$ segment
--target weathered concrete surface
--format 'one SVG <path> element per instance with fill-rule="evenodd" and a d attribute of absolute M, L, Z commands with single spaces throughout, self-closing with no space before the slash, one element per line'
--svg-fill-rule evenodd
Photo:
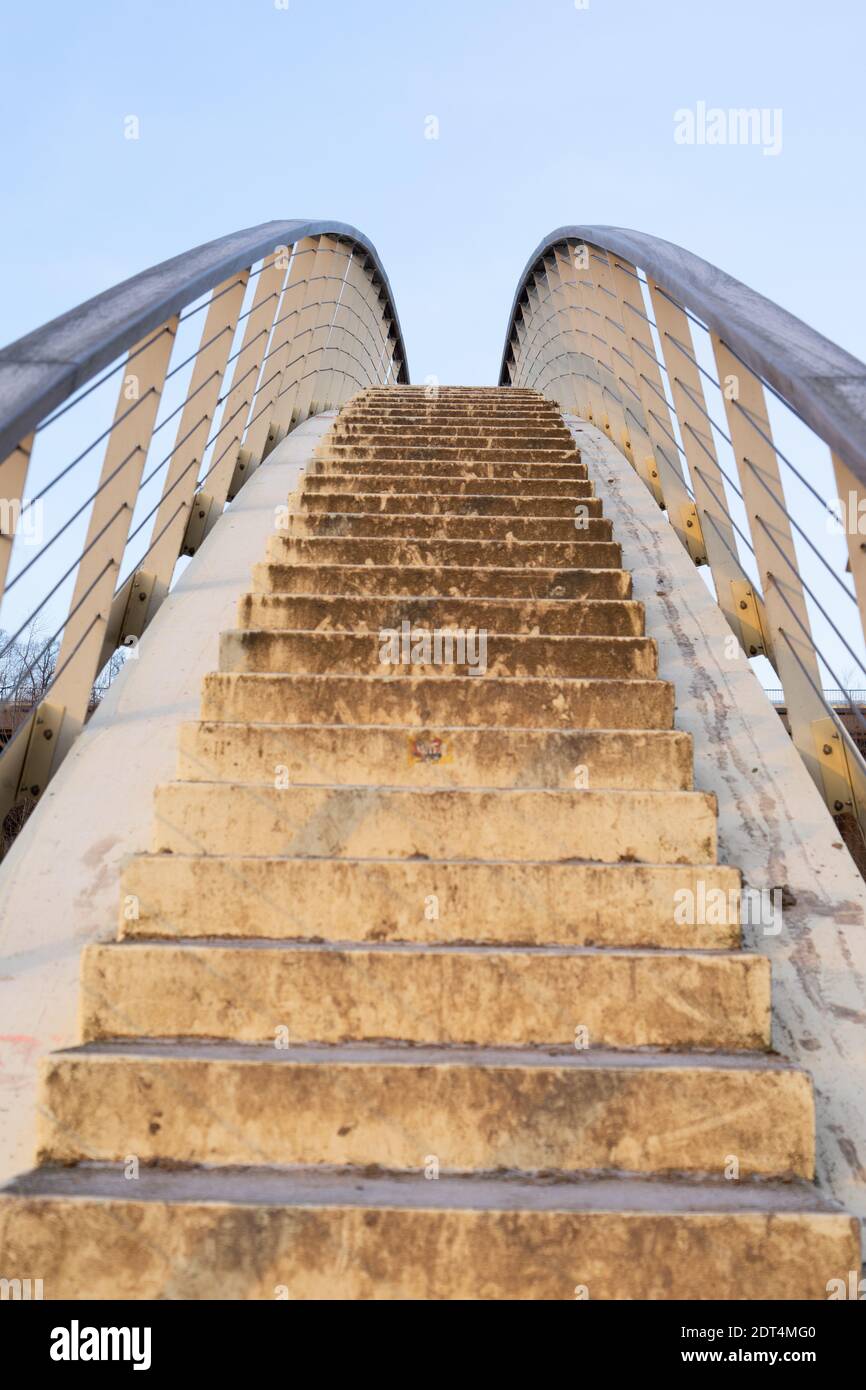
<path fill-rule="evenodd" d="M 84 944 L 114 935 L 122 861 L 132 852 L 147 849 L 151 830 L 153 788 L 174 774 L 178 725 L 198 714 L 202 676 L 216 665 L 220 629 L 232 625 L 239 598 L 248 586 L 250 567 L 261 555 L 274 525 L 275 511 L 296 488 L 333 416 L 309 420 L 285 441 L 239 495 L 185 571 L 140 643 L 140 660 L 128 662 L 66 760 L 4 862 L 0 882 L 1 961 L 0 970 L 0 1178 L 8 1177 L 33 1161 L 36 1065 L 42 1053 L 77 1040 L 78 958 Z"/>
<path fill-rule="evenodd" d="M 420 730 L 397 726 L 367 726 L 362 744 L 351 725 L 231 724 L 199 721 L 181 726 L 177 780 L 251 782 L 274 785 L 276 769 L 283 768 L 289 783 L 345 783 L 357 786 L 416 786 L 574 789 L 578 769 L 591 767 L 594 785 L 608 789 L 689 790 L 692 786 L 692 746 L 689 736 L 674 730 L 523 730 L 489 727 Z"/>
<path fill-rule="evenodd" d="M 719 798 L 719 859 L 741 867 L 745 883 L 757 888 L 787 888 L 781 933 L 774 936 L 746 927 L 747 939 L 773 963 L 775 1047 L 811 1070 L 816 1092 L 819 1180 L 850 1209 L 866 1219 L 866 889 L 813 783 L 741 651 L 729 658 L 728 628 L 720 610 L 636 473 L 601 433 L 585 422 L 566 416 L 609 514 L 616 516 L 616 535 L 633 578 L 633 596 L 645 604 L 647 632 L 658 640 L 660 674 L 677 688 L 677 726 L 694 735 L 696 784 Z"/>
<path fill-rule="evenodd" d="M 341 513 L 335 508 L 331 514 L 307 510 L 293 513 L 289 519 L 288 534 L 294 537 L 321 537 L 330 536 L 363 537 L 375 532 L 378 537 L 410 535 L 427 539 L 457 539 L 496 540 L 500 542 L 540 539 L 556 542 L 566 542 L 575 540 L 574 518 L 564 517 L 556 519 L 494 514 L 486 517 L 406 514 L 381 515 L 374 505 L 373 514 Z M 579 534 L 586 541 L 611 541 L 613 524 L 606 518 L 587 516 Z"/>
<path fill-rule="evenodd" d="M 630 598 L 629 576 L 623 570 L 582 568 L 557 569 L 540 568 L 522 569 L 516 566 L 476 568 L 469 563 L 441 569 L 420 565 L 335 564 L 320 568 L 314 564 L 290 564 L 260 563 L 253 568 L 253 586 L 260 593 L 371 595 L 423 595 L 431 591 L 454 597 L 491 597 L 529 599 Z"/>
<path fill-rule="evenodd" d="M 433 726 L 496 726 L 601 729 L 671 729 L 673 717 L 673 686 L 663 681 L 535 678 L 455 675 L 446 683 L 437 676 L 320 676 L 214 672 L 205 677 L 201 707 L 202 719 L 236 722 L 319 722 L 354 724 L 391 723 L 423 729 Z"/>
<path fill-rule="evenodd" d="M 329 631 L 379 632 L 381 628 L 399 628 L 403 620 L 432 627 L 454 627 L 470 630 L 475 623 L 490 632 L 550 635 L 592 635 L 643 636 L 644 622 L 642 605 L 624 599 L 551 599 L 547 600 L 471 599 L 424 597 L 420 598 L 369 596 L 265 594 L 245 594 L 238 605 L 238 628 L 243 629 L 277 629 Z"/>
<path fill-rule="evenodd" d="M 400 858 L 635 861 L 647 863 L 713 863 L 716 857 L 716 808 L 714 798 L 700 792 L 493 790 L 356 788 L 348 786 L 250 787 L 234 784 L 172 782 L 156 788 L 153 852 L 278 854 Z"/>
<path fill-rule="evenodd" d="M 655 642 L 644 637 L 572 636 L 539 636 L 527 634 L 483 634 L 483 652 L 478 628 L 473 627 L 461 646 L 452 634 L 449 663 L 438 661 L 431 640 L 428 652 L 419 649 L 418 658 L 400 666 L 392 660 L 393 650 L 377 633 L 281 632 L 270 630 L 246 630 L 223 633 L 220 648 L 221 670 L 267 673 L 344 674 L 425 674 L 448 679 L 483 662 L 478 674 L 521 677 L 562 676 L 611 679 L 654 678 L 657 670 Z M 407 654 L 412 655 L 410 642 Z"/>
<path fill-rule="evenodd" d="M 298 517 L 327 513 L 345 513 L 416 514 L 420 505 L 427 516 L 459 516 L 465 519 L 470 517 L 509 516 L 517 520 L 526 516 L 528 506 L 533 518 L 546 517 L 568 520 L 569 527 L 573 530 L 575 503 L 572 498 L 554 495 L 539 495 L 535 486 L 530 497 L 523 495 L 498 495 L 485 492 L 459 493 L 437 490 L 431 493 L 419 479 L 416 491 L 378 491 L 364 487 L 364 479 L 359 479 L 357 488 L 342 487 L 339 491 L 315 491 L 310 485 L 312 480 L 308 479 L 308 486 L 298 500 Z M 579 505 L 585 508 L 587 519 L 601 518 L 601 499 L 584 494 Z"/>
<path fill-rule="evenodd" d="M 621 563 L 618 544 L 604 541 L 578 541 L 541 543 L 529 541 L 502 542 L 495 540 L 438 540 L 352 537 L 344 538 L 319 537 L 307 538 L 272 536 L 268 544 L 268 557 L 274 565 L 387 565 L 412 568 L 477 566 L 483 570 L 500 569 L 617 569 Z"/>
<path fill-rule="evenodd" d="M 442 1171 L 691 1173 L 723 1178 L 728 1154 L 737 1153 L 741 1175 L 812 1177 L 814 1148 L 812 1095 L 807 1074 L 784 1065 L 647 1053 L 633 1060 L 620 1054 L 509 1055 L 506 1050 L 372 1047 L 313 1049 L 181 1044 L 165 1046 L 97 1047 L 56 1054 L 46 1062 L 40 1096 L 40 1162 L 121 1161 L 132 1151 L 142 1162 L 285 1165 L 334 1164 L 410 1171 L 434 1153 Z"/>
<path fill-rule="evenodd" d="M 610 865 L 463 861 L 335 860 L 173 854 L 134 857 L 125 868 L 122 886 L 120 933 L 129 937 L 240 937 L 264 939 L 321 939 L 336 930 L 343 941 L 409 941 L 437 943 L 490 943 L 726 950 L 740 945 L 739 915 L 735 910 L 719 923 L 675 923 L 670 908 L 677 890 L 737 893 L 741 876 L 733 868 L 710 865 Z M 139 917 L 124 915 L 123 902 L 135 900 Z M 424 912 L 434 894 L 437 905 L 435 918 Z"/>
<path fill-rule="evenodd" d="M 312 535 L 282 531 L 252 581 L 267 603 L 303 598 L 309 624 L 299 630 L 246 621 L 222 645 L 223 668 L 203 683 L 204 725 L 182 749 L 180 767 L 207 750 L 262 774 L 283 730 L 292 726 L 292 762 L 307 780 L 204 776 L 157 789 L 154 852 L 127 864 L 119 945 L 90 944 L 81 981 L 83 1048 L 54 1057 L 45 1068 L 42 1158 L 91 1161 L 71 1180 L 45 1167 L 0 1196 L 4 1260 L 39 1257 L 49 1288 L 98 1289 L 77 1215 L 98 1199 L 135 1233 L 117 1253 L 140 1269 L 143 1214 L 202 1245 L 189 1253 L 196 1290 L 224 1268 L 222 1213 L 232 1204 L 250 1206 L 259 1241 L 254 1270 L 244 1256 L 243 1227 L 234 1229 L 232 1289 L 256 1297 L 271 1238 L 282 1257 L 288 1216 L 307 1192 L 337 1291 L 367 1289 L 333 1260 L 332 1239 L 369 1270 L 377 1293 L 416 1287 L 445 1298 L 464 1277 L 472 1296 L 498 1296 L 515 1281 L 497 1262 L 497 1240 L 525 1272 L 545 1219 L 549 1272 L 524 1292 L 546 1297 L 561 1261 L 574 1265 L 573 1240 L 608 1239 L 593 1273 L 596 1298 L 629 1288 L 654 1297 L 713 1281 L 712 1296 L 745 1297 L 761 1283 L 765 1295 L 826 1297 L 828 1278 L 846 1276 L 857 1261 L 852 1225 L 798 1183 L 813 1167 L 811 1079 L 769 1053 L 769 968 L 763 955 L 738 951 L 737 904 L 681 922 L 674 911 L 680 893 L 736 885 L 737 870 L 715 869 L 716 798 L 690 788 L 690 749 L 671 734 L 673 685 L 655 677 L 655 651 L 643 632 L 532 631 L 527 604 L 634 603 L 616 540 L 579 537 L 578 516 L 594 487 L 552 404 L 528 393 L 455 391 L 413 416 L 424 395 L 400 389 L 364 392 L 342 417 L 359 425 L 357 440 L 318 449 L 310 497 L 378 499 L 346 533 L 330 532 L 319 509 Z M 505 666 L 482 677 L 378 673 L 369 627 L 316 631 L 329 595 L 365 611 L 396 600 L 502 603 L 524 619 L 516 632 L 496 631 Z M 436 1267 L 425 1285 L 379 1218 L 382 1187 L 364 1187 L 360 1165 L 419 1169 L 443 1163 L 446 1177 L 419 1203 L 418 1185 L 402 1186 L 401 1229 Z M 406 735 L 422 739 L 440 780 L 373 780 L 377 759 L 403 758 Z M 474 537 L 464 509 L 457 535 L 438 522 L 418 537 L 408 528 L 439 490 L 436 517 L 458 504 L 484 518 Z M 134 1204 L 100 1163 L 134 1148 L 144 1165 Z M 458 434 L 461 418 L 485 424 L 494 412 L 525 432 L 520 445 Z M 161 1186 L 147 1162 L 251 1164 L 237 1179 L 199 1166 Z M 462 724 L 468 761 L 451 783 L 437 738 Z M 353 1188 L 324 1185 L 296 1164 L 348 1164 Z M 655 789 L 657 747 L 679 748 L 678 776 Z M 557 458 L 530 462 L 538 425 L 555 426 Z M 561 786 L 564 748 L 586 757 L 588 778 Z M 470 1210 L 469 1274 L 451 1267 Z M 557 1173 L 557 1208 L 525 1173 Z M 714 1179 L 737 1158 L 742 1170 L 725 1195 Z M 307 1295 L 321 1268 L 312 1261 L 292 1286 Z M 452 1185 L 448 1169 L 471 1168 L 471 1189 Z M 563 539 L 564 500 L 571 505 L 576 536 Z M 492 789 L 469 783 L 493 759 Z M 402 437 L 375 432 L 390 410 Z M 380 533 L 368 528 L 380 514 L 401 519 Z M 515 502 L 532 524 L 510 532 Z M 360 1219 L 369 1237 L 359 1246 L 351 1222 Z M 628 1171 L 653 1176 L 651 1195 Z M 269 1193 L 283 1206 L 272 1225 Z M 320 726 L 302 752 L 305 726 Z"/>
<path fill-rule="evenodd" d="M 826 1300 L 829 1279 L 847 1280 L 859 1257 L 856 1220 L 827 1208 L 809 1184 L 684 1183 L 613 1179 L 568 1184 L 444 1176 L 428 1182 L 419 1173 L 400 1176 L 254 1169 L 177 1172 L 144 1169 L 135 1185 L 124 1179 L 122 1168 L 36 1171 L 16 1182 L 17 1200 L 0 1200 L 0 1241 L 15 1268 L 48 1270 L 45 1299 L 365 1299 L 507 1300 L 641 1299 Z M 58 1246 L 70 1253 L 60 1265 L 54 1261 Z"/>
<path fill-rule="evenodd" d="M 82 1036 L 88 1041 L 111 1038 L 217 1038 L 253 1043 L 273 1042 L 281 1024 L 295 1040 L 326 1043 L 393 1039 L 415 1044 L 542 1045 L 573 1046 L 578 1028 L 584 1028 L 591 1048 L 622 1047 L 766 1049 L 770 1035 L 770 977 L 766 959 L 754 953 L 624 952 L 556 947 L 534 948 L 256 943 L 148 942 L 88 946 L 82 964 Z"/>

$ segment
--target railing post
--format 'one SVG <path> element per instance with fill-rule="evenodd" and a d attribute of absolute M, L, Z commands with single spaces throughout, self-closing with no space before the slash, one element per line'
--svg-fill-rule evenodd
<path fill-rule="evenodd" d="M 583 341 L 583 356 L 588 368 L 586 376 L 589 399 L 589 420 L 614 442 L 615 424 L 611 421 L 610 392 L 606 384 L 606 373 L 600 355 L 592 286 L 587 287 L 588 248 L 582 243 L 568 242 L 571 267 L 569 283 L 571 287 L 578 331 Z"/>
<path fill-rule="evenodd" d="M 329 385 L 328 374 L 323 371 L 324 355 L 342 284 L 342 274 L 344 267 L 344 251 L 333 238 L 323 236 L 320 241 L 320 254 L 316 262 L 316 274 L 321 276 L 317 288 L 317 302 L 314 326 L 306 353 L 303 373 L 295 403 L 295 418 L 299 421 L 328 407 L 329 402 L 322 397 L 322 390 L 327 391 Z"/>
<path fill-rule="evenodd" d="M 577 361 L 578 369 L 575 375 L 572 402 L 576 413 L 589 422 L 593 419 L 592 391 L 596 388 L 595 368 L 582 345 L 581 338 L 585 335 L 576 283 L 576 269 L 570 244 L 558 243 L 553 249 L 563 305 L 561 315 L 566 320 L 570 353 Z"/>
<path fill-rule="evenodd" d="M 862 629 L 866 637 L 866 496 L 857 480 L 837 454 L 833 453 L 832 459 L 839 501 L 842 509 L 840 520 L 846 535 L 850 571 L 852 576 Z M 859 529 L 862 520 L 864 529 Z"/>
<path fill-rule="evenodd" d="M 257 386 L 273 323 L 277 315 L 281 289 L 287 271 L 281 253 L 273 252 L 264 258 L 257 277 L 252 306 L 246 317 L 240 348 L 235 359 L 231 385 L 225 397 L 219 428 L 214 441 L 212 461 L 194 501 L 190 521 L 194 521 L 196 510 L 204 513 L 203 525 L 196 528 L 196 538 L 203 539 L 221 515 L 230 490 Z"/>
<path fill-rule="evenodd" d="M 154 612 L 169 588 L 185 532 L 206 445 L 215 416 L 219 396 L 249 275 L 245 270 L 225 281 L 213 291 L 202 330 L 200 346 L 191 377 L 187 399 L 180 417 L 175 445 L 166 474 L 161 501 L 156 513 L 145 567 L 154 580 L 151 608 Z"/>
<path fill-rule="evenodd" d="M 697 511 L 689 494 L 681 463 L 658 360 L 635 269 L 613 256 L 612 267 L 612 286 L 617 294 L 626 338 L 648 431 L 653 446 L 659 492 L 654 494 L 667 511 L 668 518 L 678 537 L 696 564 L 707 563 L 707 553 Z"/>
<path fill-rule="evenodd" d="M 617 380 L 625 419 L 625 435 L 622 445 L 623 451 L 659 504 L 664 504 L 652 444 L 644 418 L 643 408 L 632 360 L 630 340 L 626 334 L 619 298 L 614 288 L 611 269 L 606 253 L 590 247 L 589 274 L 596 287 L 596 304 L 601 313 L 612 367 Z M 633 424 L 627 423 L 630 415 Z"/>
<path fill-rule="evenodd" d="M 329 253 L 323 237 L 315 238 L 315 252 L 312 259 L 312 265 L 308 263 L 303 285 L 303 301 L 296 323 L 296 329 L 281 391 L 280 420 L 288 432 L 302 417 L 299 413 L 298 406 L 301 383 L 306 371 L 311 342 L 318 320 L 318 303 L 319 287 L 329 261 Z"/>
<path fill-rule="evenodd" d="M 819 790 L 823 789 L 812 724 L 826 715 L 821 689 L 822 681 L 811 635 L 810 624 L 784 492 L 762 385 L 750 370 L 739 361 L 716 334 L 710 334 L 725 405 L 725 410 L 762 588 L 767 623 L 774 653 L 774 664 L 782 684 L 792 738 Z"/>
<path fill-rule="evenodd" d="M 317 239 L 305 238 L 294 245 L 284 288 L 277 309 L 267 361 L 263 365 L 260 384 L 250 414 L 250 423 L 243 441 L 243 448 L 248 452 L 250 468 L 254 468 L 275 446 L 286 432 L 281 395 L 294 351 L 298 321 L 304 300 L 307 278 L 315 261 Z"/>
<path fill-rule="evenodd" d="M 2 493 L 0 500 L 0 600 L 3 595 L 16 532 L 19 524 L 23 497 L 34 438 L 31 432 L 0 465 L 0 489 Z"/>
<path fill-rule="evenodd" d="M 751 592 L 750 581 L 739 560 L 735 537 L 713 439 L 708 429 L 705 401 L 688 320 L 683 310 L 650 278 L 649 283 L 652 306 L 693 489 L 704 542 L 716 590 L 717 600 L 731 628 L 748 652 L 750 647 L 759 648 L 756 640 L 747 644 L 742 625 L 740 604 L 750 602 L 745 592 L 732 586 L 745 584 Z M 761 606 L 755 594 L 756 609 Z"/>
<path fill-rule="evenodd" d="M 534 388 L 561 401 L 561 391 L 554 393 L 552 389 L 555 382 L 554 371 L 556 360 L 556 334 L 549 329 L 550 320 L 556 317 L 555 301 L 558 290 L 558 277 L 551 257 L 546 257 L 533 273 L 536 296 L 536 307 L 529 328 L 530 335 L 527 342 L 527 354 L 533 357 L 536 366 L 532 380 Z"/>
<path fill-rule="evenodd" d="M 340 308 L 342 313 L 351 317 L 354 330 L 366 359 L 366 364 L 359 362 L 359 369 L 366 377 L 368 385 L 378 381 L 379 362 L 382 348 L 382 337 L 378 330 L 368 297 L 372 285 L 366 257 L 356 250 L 351 259 L 347 271 L 344 294 Z"/>
<path fill-rule="evenodd" d="M 94 681 L 99 672 L 104 637 L 147 454 L 179 321 L 176 314 L 154 335 L 129 353 L 135 369 L 123 373 L 115 415 L 115 422 L 108 439 L 97 495 L 93 502 L 83 555 L 79 564 L 50 694 L 51 704 L 63 709 L 62 725 L 54 743 L 52 767 L 55 771 L 86 719 Z"/>

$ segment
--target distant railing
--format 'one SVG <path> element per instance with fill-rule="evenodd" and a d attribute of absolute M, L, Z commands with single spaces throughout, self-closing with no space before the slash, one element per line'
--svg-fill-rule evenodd
<path fill-rule="evenodd" d="M 270 222 L 199 247 L 120 284 L 0 351 L 0 597 L 4 598 L 0 652 L 4 707 L 20 714 L 0 757 L 0 819 L 41 795 L 93 708 L 95 684 L 117 653 L 133 648 L 171 586 L 178 559 L 194 553 L 242 484 L 288 431 L 309 415 L 337 407 L 366 386 L 408 381 L 406 355 L 390 288 L 373 245 L 352 227 L 328 221 Z"/>
<path fill-rule="evenodd" d="M 779 677 L 793 741 L 841 829 L 866 833 L 866 764 L 824 685 L 828 677 L 842 695 L 858 737 L 866 732 L 866 716 L 846 675 L 851 665 L 866 676 L 860 627 L 866 632 L 866 366 L 786 312 L 707 262 L 661 239 L 612 227 L 565 226 L 537 246 L 520 279 L 508 323 L 500 383 L 535 388 L 603 430 L 636 469 L 696 565 L 708 565 L 718 603 L 746 655 L 767 657 Z M 801 435 L 807 458 L 797 463 L 775 443 L 771 419 L 785 407 L 784 429 Z M 786 500 L 781 468 L 790 484 L 802 490 L 803 507 L 792 511 Z M 827 445 L 827 482 L 820 478 L 814 452 Z M 833 556 L 834 537 L 845 535 L 848 555 Z M 813 635 L 813 621 L 828 635 L 820 649 Z"/>
<path fill-rule="evenodd" d="M 866 706 L 866 689 L 859 689 L 853 688 L 847 691 L 837 688 L 829 688 L 825 687 L 822 692 L 825 703 L 842 708 L 847 710 L 852 702 L 857 705 Z M 773 705 L 785 706 L 785 695 L 783 689 L 765 688 L 765 693 Z"/>

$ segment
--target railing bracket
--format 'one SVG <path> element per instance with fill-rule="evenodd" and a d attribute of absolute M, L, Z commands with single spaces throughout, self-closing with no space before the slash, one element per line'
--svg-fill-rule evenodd
<path fill-rule="evenodd" d="M 211 495 L 203 492 L 197 492 L 193 499 L 187 524 L 181 548 L 181 554 L 189 556 L 193 556 L 205 537 L 209 528 L 209 518 L 214 499 Z"/>
<path fill-rule="evenodd" d="M 31 725 L 14 801 L 18 801 L 24 794 L 38 799 L 49 780 L 57 742 L 66 707 L 43 700 L 31 717 Z"/>
<path fill-rule="evenodd" d="M 844 743 L 832 717 L 826 717 L 812 722 L 811 727 L 827 803 L 832 813 L 838 815 L 848 812 L 857 815 L 857 806 Z"/>
<path fill-rule="evenodd" d="M 771 640 L 762 597 L 747 580 L 731 580 L 731 586 L 734 608 L 739 623 L 741 642 L 744 651 L 750 656 L 763 655 L 774 663 L 774 652 Z"/>
<path fill-rule="evenodd" d="M 693 502 L 682 506 L 680 510 L 683 530 L 689 552 L 695 564 L 699 566 L 708 563 L 708 557 L 699 516 L 696 508 Z"/>
<path fill-rule="evenodd" d="M 250 450 L 244 447 L 239 447 L 227 494 L 227 500 L 232 501 L 241 488 L 258 466 L 258 462 Z"/>

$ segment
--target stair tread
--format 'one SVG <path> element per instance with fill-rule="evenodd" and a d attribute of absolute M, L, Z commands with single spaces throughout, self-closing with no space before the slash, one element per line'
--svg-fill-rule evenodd
<path fill-rule="evenodd" d="M 142 1038 L 131 1040 L 102 1039 L 52 1052 L 51 1059 L 115 1057 L 307 1065 L 329 1062 L 340 1065 L 567 1068 L 577 1070 L 710 1070 L 803 1073 L 806 1069 L 776 1054 L 752 1052 L 640 1050 L 602 1048 L 579 1051 L 573 1047 L 541 1045 L 504 1046 L 444 1044 L 433 1045 L 392 1042 L 302 1043 L 276 1049 L 272 1043 L 238 1043 L 221 1040 Z"/>
<path fill-rule="evenodd" d="M 735 1183 L 713 1180 L 580 1175 L 579 1180 L 551 1180 L 519 1174 L 441 1175 L 435 1183 L 414 1172 L 395 1173 L 322 1167 L 290 1168 L 223 1166 L 216 1168 L 142 1167 L 134 1185 L 127 1180 L 123 1164 L 82 1164 L 72 1167 L 41 1167 L 20 1175 L 0 1191 L 0 1198 L 29 1197 L 117 1200 L 125 1202 L 213 1203 L 237 1205 L 407 1207 L 602 1213 L 606 1212 L 687 1215 L 691 1213 L 819 1214 L 848 1220 L 841 1206 L 804 1180 L 779 1182 L 746 1178 Z"/>
<path fill-rule="evenodd" d="M 88 950 L 96 953 L 109 951 L 176 950 L 194 951 L 213 950 L 320 955 L 363 955 L 374 957 L 401 955 L 456 957 L 476 957 L 487 960 L 513 957 L 616 961 L 625 959 L 645 962 L 657 960 L 704 960 L 751 966 L 762 959 L 752 951 L 732 948 L 656 947 L 604 947 L 551 943 L 520 945 L 505 943 L 377 941 L 373 942 L 333 939 L 315 940 L 205 936 L 187 937 L 179 936 L 175 938 L 155 937 L 138 937 L 93 944 Z"/>

